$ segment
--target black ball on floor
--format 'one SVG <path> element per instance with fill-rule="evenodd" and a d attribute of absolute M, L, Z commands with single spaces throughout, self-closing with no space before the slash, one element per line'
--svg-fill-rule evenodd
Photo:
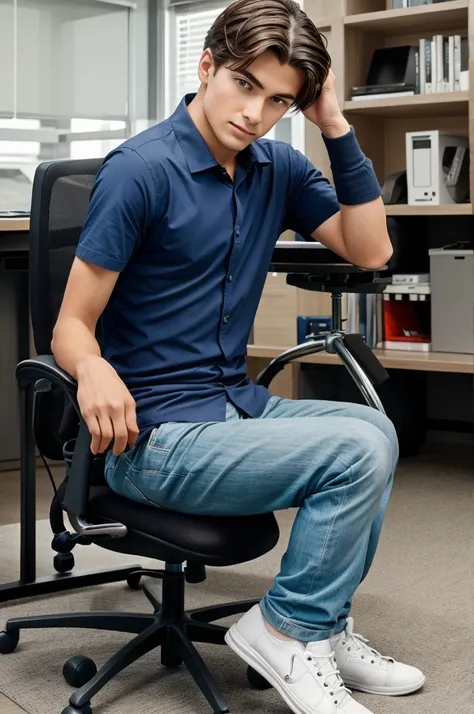
<path fill-rule="evenodd" d="M 273 686 L 261 675 L 255 670 L 249 666 L 247 670 L 247 677 L 250 684 L 255 688 L 261 690 L 267 690 Z"/>
<path fill-rule="evenodd" d="M 75 564 L 74 555 L 71 553 L 59 553 L 53 558 L 53 563 L 55 570 L 59 573 L 64 573 L 69 572 L 73 569 Z"/>
<path fill-rule="evenodd" d="M 79 689 L 93 678 L 97 672 L 97 668 L 94 662 L 89 658 L 81 655 L 77 655 L 70 658 L 63 666 L 63 675 L 67 683 L 71 686 Z"/>
<path fill-rule="evenodd" d="M 9 654 L 13 652 L 16 648 L 18 644 L 19 640 L 19 629 L 14 631 L 8 632 L 6 631 L 0 632 L 0 654 Z"/>

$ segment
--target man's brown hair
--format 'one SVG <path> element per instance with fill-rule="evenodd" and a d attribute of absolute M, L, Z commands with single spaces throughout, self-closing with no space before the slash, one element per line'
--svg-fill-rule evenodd
<path fill-rule="evenodd" d="M 305 74 L 304 84 L 295 101 L 294 106 L 302 111 L 311 106 L 317 98 L 329 72 L 331 61 L 328 53 L 326 40 L 296 2 L 292 0 L 236 0 L 223 11 L 214 22 L 205 39 L 204 49 L 210 49 L 215 63 L 216 72 L 223 65 L 233 71 L 239 71 L 247 68 L 259 55 L 268 50 L 274 53 L 280 62 L 302 70 Z"/>

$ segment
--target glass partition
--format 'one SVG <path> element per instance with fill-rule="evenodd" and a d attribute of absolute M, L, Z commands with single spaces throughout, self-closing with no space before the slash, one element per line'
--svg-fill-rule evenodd
<path fill-rule="evenodd" d="M 14 56 L 15 52 L 14 39 L 14 4 L 13 0 L 0 0 L 0 117 L 4 116 L 11 117 L 14 113 Z"/>
<path fill-rule="evenodd" d="M 31 193 L 31 182 L 38 162 L 51 159 L 103 156 L 131 134 L 134 120 L 134 107 L 131 74 L 133 56 L 132 33 L 133 4 L 120 0 L 0 0 L 0 210 L 28 209 Z"/>
<path fill-rule="evenodd" d="M 17 0 L 17 115 L 51 118 L 127 119 L 129 111 L 129 9 L 123 6 L 90 0 Z"/>

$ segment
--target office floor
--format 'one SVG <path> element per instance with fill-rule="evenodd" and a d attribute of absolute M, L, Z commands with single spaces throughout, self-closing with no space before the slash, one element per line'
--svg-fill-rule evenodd
<path fill-rule="evenodd" d="M 425 714 L 429 712 L 472 714 L 471 675 L 472 622 L 465 615 L 471 610 L 472 580 L 470 573 L 471 545 L 474 535 L 472 508 L 474 488 L 474 449 L 467 447 L 442 447 L 400 463 L 376 561 L 368 577 L 356 594 L 353 611 L 356 631 L 370 638 L 371 645 L 424 669 L 428 680 L 422 691 L 412 696 L 395 698 L 355 694 L 355 698 L 377 714 Z M 71 691 L 61 678 L 61 666 L 70 655 L 83 652 L 102 664 L 129 636 L 111 633 L 75 631 L 73 641 L 68 630 L 56 630 L 53 645 L 49 631 L 30 631 L 24 634 L 16 654 L 2 658 L 0 670 L 0 714 L 58 714 L 66 704 Z M 174 673 L 162 671 L 153 652 L 116 679 L 96 699 L 94 712 L 105 714 L 129 714 L 133 711 L 166 714 L 208 714 L 208 708 L 183 668 Z M 187 588 L 187 605 L 193 608 L 207 603 L 260 596 L 270 584 L 286 544 L 295 511 L 279 513 L 281 539 L 274 551 L 249 564 L 222 569 L 209 569 L 207 582 Z M 62 611 L 109 610 L 149 611 L 148 604 L 141 592 L 134 592 L 119 583 L 0 607 L 0 620 L 21 614 L 42 613 L 57 609 Z M 290 714 L 274 691 L 259 692 L 250 688 L 246 682 L 245 667 L 228 649 L 205 645 L 203 655 L 228 700 L 232 714 Z M 17 528 L 13 514 L 18 510 L 17 489 L 18 473 L 0 474 L 0 524 L 1 580 L 10 580 L 17 566 Z M 77 553 L 79 569 L 110 567 L 122 557 L 91 546 Z M 48 522 L 38 523 L 38 563 L 41 574 L 51 571 Z M 52 489 L 44 473 L 39 472 L 39 517 L 46 518 Z M 10 493 L 8 509 L 1 495 Z"/>
<path fill-rule="evenodd" d="M 19 522 L 19 475 L 17 471 L 0 472 L 0 526 Z M 37 516 L 39 520 L 47 519 L 52 495 L 52 486 L 46 471 L 44 468 L 39 467 L 37 474 Z M 7 697 L 0 693 L 0 714 L 24 714 L 25 710 L 20 707 Z M 63 469 L 61 467 L 52 467 L 53 476 L 59 485 Z"/>

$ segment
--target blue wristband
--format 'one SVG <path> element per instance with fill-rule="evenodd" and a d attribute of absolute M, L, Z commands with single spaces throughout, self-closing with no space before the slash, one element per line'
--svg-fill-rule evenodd
<path fill-rule="evenodd" d="M 339 203 L 346 205 L 357 205 L 374 200 L 382 195 L 381 187 L 374 172 L 372 162 L 363 153 L 356 138 L 353 127 L 350 131 L 341 137 L 335 138 L 329 138 L 323 135 L 323 139 L 328 152 L 336 191 Z"/>

